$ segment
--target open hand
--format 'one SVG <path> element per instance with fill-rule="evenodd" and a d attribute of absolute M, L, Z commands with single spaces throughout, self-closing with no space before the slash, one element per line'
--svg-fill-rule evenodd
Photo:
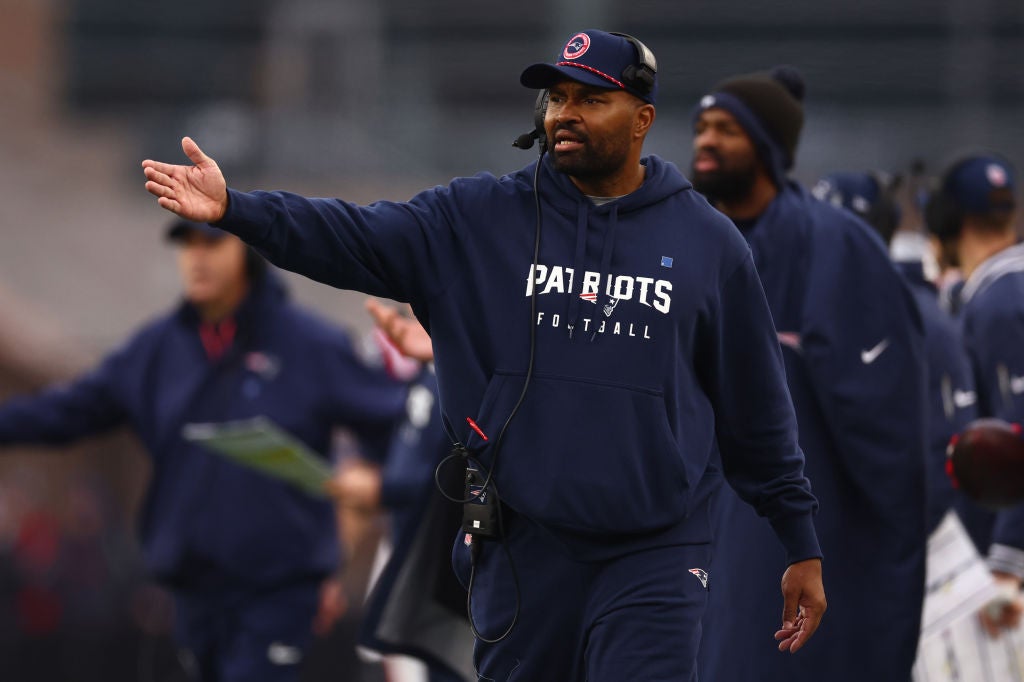
<path fill-rule="evenodd" d="M 782 591 L 784 598 L 784 609 L 781 628 L 773 635 L 779 643 L 779 650 L 794 653 L 804 646 L 817 629 L 827 606 L 822 582 L 821 559 L 810 559 L 791 564 L 782 577 Z"/>
<path fill-rule="evenodd" d="M 228 201 L 226 181 L 216 162 L 205 154 L 191 138 L 185 137 L 182 141 L 182 149 L 194 165 L 176 165 L 159 162 L 147 159 L 141 163 L 147 181 L 145 185 L 146 190 L 158 198 L 158 205 L 184 218 L 196 222 L 216 222 L 222 219 L 227 209 Z"/>
<path fill-rule="evenodd" d="M 395 307 L 384 304 L 375 299 L 371 298 L 366 301 L 366 308 L 380 329 L 403 355 L 424 362 L 431 362 L 433 358 L 433 351 L 430 337 L 426 331 L 415 318 L 404 316 Z"/>

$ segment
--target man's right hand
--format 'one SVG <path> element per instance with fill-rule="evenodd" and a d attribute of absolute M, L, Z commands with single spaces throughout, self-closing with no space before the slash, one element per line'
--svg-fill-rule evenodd
<path fill-rule="evenodd" d="M 147 159 L 141 163 L 147 180 L 145 186 L 147 191 L 157 197 L 160 206 L 188 220 L 196 222 L 217 222 L 223 218 L 227 210 L 228 200 L 226 181 L 216 162 L 205 154 L 191 138 L 185 136 L 182 140 L 182 149 L 194 165 L 173 165 Z"/>

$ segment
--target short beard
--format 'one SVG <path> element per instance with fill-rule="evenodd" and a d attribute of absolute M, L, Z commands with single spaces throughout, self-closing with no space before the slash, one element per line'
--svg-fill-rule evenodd
<path fill-rule="evenodd" d="M 691 168 L 691 180 L 695 189 L 702 194 L 712 203 L 730 204 L 744 200 L 749 196 L 754 186 L 757 176 L 757 159 L 742 167 L 731 168 L 724 165 L 721 158 L 716 155 L 719 165 L 719 170 L 707 172 L 699 172 Z"/>
<path fill-rule="evenodd" d="M 584 144 L 582 151 L 572 154 L 559 154 L 554 151 L 551 155 L 555 169 L 574 178 L 591 182 L 614 176 L 624 168 L 630 152 L 630 147 L 628 137 L 620 143 L 616 140 L 604 140 L 596 144 L 592 138 L 580 136 Z"/>

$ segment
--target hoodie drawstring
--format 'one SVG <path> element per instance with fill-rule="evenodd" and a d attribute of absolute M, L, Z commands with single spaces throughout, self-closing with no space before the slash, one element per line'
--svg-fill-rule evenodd
<path fill-rule="evenodd" d="M 580 301 L 584 293 L 583 288 L 588 217 L 588 205 L 582 201 L 578 203 L 576 245 L 573 265 L 574 281 L 579 282 L 578 293 L 574 291 L 570 296 L 567 314 L 569 336 L 571 340 L 580 315 Z M 595 340 L 602 316 L 609 317 L 617 302 L 613 295 L 604 296 L 607 300 L 606 305 L 601 305 L 602 289 L 609 285 L 605 280 L 610 274 L 612 253 L 614 249 L 618 212 L 618 205 L 612 204 L 609 214 L 609 224 L 602 247 L 599 270 L 598 289 L 594 294 L 593 304 L 597 307 L 596 321 L 590 337 L 591 342 Z"/>
<path fill-rule="evenodd" d="M 609 216 L 609 225 L 605 235 L 599 272 L 599 287 L 604 286 L 611 289 L 612 282 L 605 284 L 606 278 L 610 277 L 611 258 L 614 247 L 617 222 L 618 205 L 613 204 Z M 603 321 L 600 316 L 610 317 L 612 311 L 617 303 L 617 299 L 609 292 L 606 297 L 608 301 L 604 306 L 600 305 L 601 295 L 597 297 L 598 313 L 598 321 Z M 590 337 L 590 342 L 594 341 L 601 325 L 595 324 L 594 329 Z"/>
<path fill-rule="evenodd" d="M 587 206 L 585 201 L 578 201 L 576 240 L 573 268 L 573 277 L 579 284 L 579 293 L 571 293 L 567 315 L 569 339 L 572 339 L 574 330 L 579 317 L 580 298 L 582 294 L 587 225 Z"/>

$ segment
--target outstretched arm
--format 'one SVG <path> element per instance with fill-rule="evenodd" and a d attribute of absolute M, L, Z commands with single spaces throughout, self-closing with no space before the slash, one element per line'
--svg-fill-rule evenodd
<path fill-rule="evenodd" d="M 458 202 L 471 200 L 477 205 L 486 205 L 492 183 L 484 181 L 463 182 L 422 192 L 408 202 L 377 202 L 366 207 L 332 198 L 309 198 L 286 192 L 239 192 L 228 188 L 219 167 L 187 136 L 181 146 L 193 165 L 177 165 L 148 160 L 142 162 L 147 190 L 156 197 L 160 206 L 184 218 L 199 222 L 209 222 L 240 237 L 275 265 L 333 286 L 404 301 L 426 300 L 444 290 L 463 269 L 456 266 L 465 259 L 457 233 L 466 227 Z"/>
<path fill-rule="evenodd" d="M 37 394 L 15 397 L 0 405 L 0 447 L 21 444 L 63 444 L 117 427 L 128 420 L 128 416 L 116 394 L 112 381 L 115 370 L 113 360 L 108 358 L 102 365 L 72 382 L 53 386 Z"/>
<path fill-rule="evenodd" d="M 217 222 L 225 215 L 228 204 L 226 181 L 216 162 L 205 154 L 189 136 L 182 139 L 182 149 L 194 165 L 174 165 L 147 159 L 141 163 L 147 180 L 145 188 L 157 198 L 160 206 L 186 219 L 198 222 Z"/>

